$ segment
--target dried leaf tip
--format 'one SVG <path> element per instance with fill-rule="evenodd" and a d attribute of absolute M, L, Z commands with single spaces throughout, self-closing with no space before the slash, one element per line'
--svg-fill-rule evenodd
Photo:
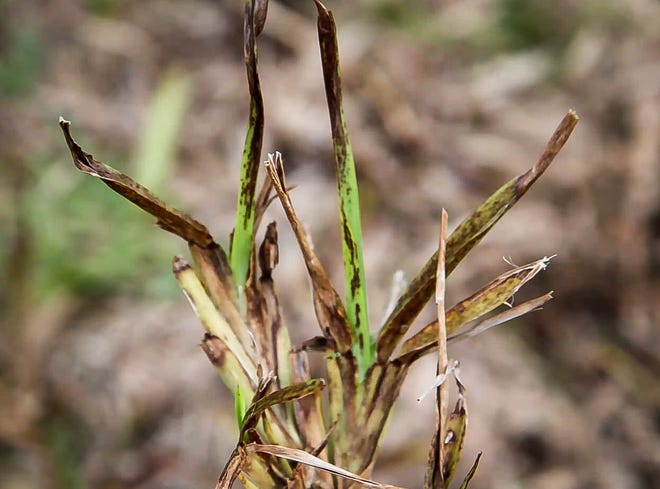
<path fill-rule="evenodd" d="M 64 117 L 60 115 L 58 121 L 59 125 L 62 126 L 67 126 L 71 124 L 70 121 L 67 120 L 63 118 Z"/>
<path fill-rule="evenodd" d="M 173 264 L 172 266 L 173 272 L 176 276 L 177 275 L 183 271 L 191 268 L 189 264 L 183 258 L 179 256 L 175 256 L 173 259 Z"/>
<path fill-rule="evenodd" d="M 314 0 L 314 2 L 320 15 L 320 13 L 322 13 L 327 15 L 329 12 L 329 11 L 322 2 L 318 0 Z"/>
<path fill-rule="evenodd" d="M 267 166 L 276 166 L 282 162 L 282 156 L 281 152 L 277 151 L 275 151 L 275 152 L 267 154 L 267 160 L 263 163 Z"/>

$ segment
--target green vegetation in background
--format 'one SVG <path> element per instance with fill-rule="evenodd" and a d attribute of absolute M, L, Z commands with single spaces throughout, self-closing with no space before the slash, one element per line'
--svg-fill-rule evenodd
<path fill-rule="evenodd" d="M 124 2 L 123 0 L 86 0 L 85 3 L 86 7 L 94 13 L 94 14 L 111 16 L 121 7 Z"/>
<path fill-rule="evenodd" d="M 82 469 L 81 462 L 84 457 L 90 434 L 87 425 L 79 418 L 68 419 L 56 417 L 47 422 L 46 433 L 47 441 L 53 462 L 52 468 L 54 477 L 54 487 L 73 489 L 84 489 L 88 487 L 85 481 L 85 476 Z"/>
<path fill-rule="evenodd" d="M 161 192 L 163 185 L 173 173 L 175 163 L 174 159 L 179 139 L 180 131 L 187 109 L 190 104 L 192 91 L 191 80 L 184 73 L 177 71 L 172 71 L 165 74 L 156 88 L 150 107 L 146 115 L 142 133 L 135 151 L 134 162 L 137 180 L 157 193 Z"/>
<path fill-rule="evenodd" d="M 33 90 L 42 72 L 46 55 L 46 49 L 38 32 L 33 26 L 25 25 L 15 28 L 10 28 L 5 41 L 7 45 L 0 47 L 0 89 L 3 95 L 10 98 L 19 98 L 28 96 Z"/>
<path fill-rule="evenodd" d="M 168 276 L 159 269 L 158 265 L 171 254 L 163 244 L 164 239 L 154 236 L 151 222 L 143 216 L 136 216 L 131 207 L 120 199 L 85 181 L 72 182 L 63 175 L 64 168 L 54 165 L 42 175 L 31 190 L 25 195 L 22 218 L 26 219 L 32 232 L 35 245 L 35 286 L 38 296 L 44 299 L 53 292 L 71 290 L 80 295 L 97 295 L 109 292 L 121 285 L 132 290 L 131 283 L 140 288 L 161 289 L 164 284 L 171 282 Z M 173 293 L 175 289 L 169 285 L 169 293 Z"/>
<path fill-rule="evenodd" d="M 541 0 L 500 0 L 496 5 L 497 26 L 500 38 L 501 48 L 505 50 L 515 50 L 541 47 L 560 48 L 568 44 L 576 32 L 580 19 L 579 10 L 576 6 L 569 3 L 560 7 L 554 2 L 549 2 Z"/>
<path fill-rule="evenodd" d="M 134 212 L 132 205 L 89 180 L 71 179 L 67 167 L 58 162 L 49 166 L 43 159 L 34 161 L 32 168 L 39 168 L 33 187 L 23 195 L 19 217 L 29 223 L 35 245 L 35 287 L 39 297 L 44 298 L 56 291 L 71 290 L 84 295 L 99 295 L 115 289 L 121 284 L 123 289 L 138 289 L 152 294 L 171 296 L 178 290 L 169 273 L 160 266 L 176 252 L 173 238 L 153 232 L 153 221 L 147 217 Z M 174 156 L 179 140 L 179 132 L 191 94 L 190 80 L 182 73 L 172 72 L 165 75 L 155 90 L 145 118 L 142 134 L 132 159 L 132 173 L 136 173 L 156 191 L 162 192 L 165 182 L 170 179 L 174 166 Z M 126 154 L 114 154 L 113 161 L 126 161 Z M 90 222 L 98 225 L 90 227 Z"/>
<path fill-rule="evenodd" d="M 366 6 L 376 25 L 401 31 L 430 49 L 443 48 L 443 53 L 454 47 L 465 57 L 462 62 L 470 62 L 471 58 L 529 49 L 549 49 L 553 51 L 561 51 L 567 47 L 581 29 L 621 29 L 628 25 L 625 6 L 620 2 L 596 0 L 586 1 L 565 1 L 558 7 L 556 3 L 542 0 L 498 0 L 489 6 L 490 11 L 482 19 L 483 24 L 459 34 L 446 31 L 442 8 L 424 2 L 399 0 L 372 0 Z"/>

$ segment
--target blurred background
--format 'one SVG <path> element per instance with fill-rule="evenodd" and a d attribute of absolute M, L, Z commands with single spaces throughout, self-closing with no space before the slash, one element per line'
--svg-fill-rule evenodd
<path fill-rule="evenodd" d="M 554 289 L 556 298 L 541 311 L 450 348 L 450 356 L 461 360 L 470 414 L 463 475 L 480 449 L 485 456 L 471 488 L 647 488 L 660 486 L 660 31 L 660 4 L 653 0 L 526 0 L 372 0 L 357 2 L 327 0 L 338 22 L 346 111 L 360 179 L 372 325 L 381 323 L 397 269 L 410 280 L 436 248 L 441 208 L 448 209 L 451 228 L 504 182 L 530 168 L 569 107 L 582 117 L 576 131 L 549 171 L 466 259 L 448 281 L 450 301 L 458 300 L 509 268 L 503 255 L 519 265 L 557 253 L 549 268 L 518 294 L 518 303 Z M 236 441 L 232 401 L 198 346 L 202 330 L 170 273 L 172 255 L 186 253 L 186 244 L 155 228 L 152 219 L 73 167 L 56 119 L 61 115 L 72 122 L 73 136 L 95 157 L 136 178 L 160 196 L 204 222 L 224 246 L 231 231 L 248 104 L 242 44 L 243 2 L 236 0 L 2 0 L 0 4 L 0 481 L 1 489 L 62 488 L 81 489 L 212 487 Z M 259 47 L 266 120 L 265 152 L 283 152 L 296 206 L 338 288 L 343 282 L 329 121 L 326 112 L 312 1 L 273 1 Z M 374 479 L 421 488 L 434 415 L 433 400 L 415 401 L 433 379 L 434 363 L 430 357 L 411 372 L 384 440 Z M 296 344 L 317 332 L 303 262 L 277 203 L 268 216 L 279 222 L 281 257 L 275 276 Z"/>

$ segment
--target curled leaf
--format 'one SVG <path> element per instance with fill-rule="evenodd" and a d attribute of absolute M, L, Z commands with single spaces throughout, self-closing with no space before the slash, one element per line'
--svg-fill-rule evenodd
<path fill-rule="evenodd" d="M 252 403 L 245 414 L 243 420 L 242 433 L 255 427 L 259 418 L 266 410 L 275 405 L 295 400 L 312 394 L 324 388 L 326 383 L 323 379 L 317 378 L 290 386 L 288 386 L 266 395 Z"/>
<path fill-rule="evenodd" d="M 376 482 L 362 477 L 323 460 L 309 453 L 302 450 L 275 445 L 249 444 L 244 447 L 247 454 L 258 453 L 264 453 L 311 466 L 331 473 L 335 475 L 369 487 L 373 487 L 379 489 L 402 489 L 400 487 Z"/>
<path fill-rule="evenodd" d="M 114 191 L 155 217 L 159 227 L 203 248 L 217 246 L 206 227 L 194 219 L 164 203 L 147 189 L 127 176 L 107 165 L 95 159 L 90 153 L 86 153 L 73 139 L 70 132 L 70 122 L 60 117 L 59 123 L 71 153 L 76 168 L 82 172 L 99 179 Z"/>

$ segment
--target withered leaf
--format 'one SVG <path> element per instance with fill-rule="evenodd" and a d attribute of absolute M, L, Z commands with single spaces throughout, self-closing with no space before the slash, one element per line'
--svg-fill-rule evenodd
<path fill-rule="evenodd" d="M 547 264 L 552 257 L 544 257 L 544 258 L 509 271 L 502 274 L 483 287 L 448 310 L 445 315 L 447 335 L 451 335 L 469 322 L 481 317 L 503 304 L 538 273 L 546 268 Z M 403 344 L 399 358 L 403 362 L 411 362 L 428 352 L 430 348 L 437 344 L 438 334 L 438 321 L 430 323 Z"/>
<path fill-rule="evenodd" d="M 76 168 L 82 172 L 99 179 L 114 191 L 155 217 L 158 225 L 163 229 L 201 247 L 206 248 L 217 245 L 206 227 L 194 219 L 164 203 L 147 189 L 127 176 L 107 165 L 94 159 L 92 155 L 84 151 L 73 139 L 70 132 L 70 122 L 60 118 L 59 123 L 71 153 Z"/>
<path fill-rule="evenodd" d="M 477 470 L 482 456 L 482 452 L 479 452 L 472 466 L 461 485 L 460 485 L 459 489 L 468 489 L 469 485 Z"/>
<path fill-rule="evenodd" d="M 260 416 L 268 409 L 275 405 L 295 400 L 317 392 L 325 387 L 325 382 L 322 378 L 313 379 L 290 386 L 285 387 L 265 395 L 251 404 L 246 413 L 243 422 L 242 431 L 255 427 Z"/>
<path fill-rule="evenodd" d="M 269 176 L 272 181 L 281 203 L 299 244 L 313 286 L 314 304 L 318 322 L 335 341 L 338 352 L 345 353 L 350 352 L 353 342 L 353 337 L 341 299 L 329 280 L 328 275 L 313 249 L 301 223 L 296 214 L 292 203 L 287 191 L 282 159 L 280 153 L 270 154 L 266 167 Z"/>
<path fill-rule="evenodd" d="M 246 453 L 266 453 L 278 457 L 305 464 L 331 473 L 335 475 L 361 484 L 370 487 L 381 489 L 403 489 L 399 487 L 380 483 L 364 478 L 323 460 L 309 453 L 302 450 L 275 445 L 247 444 L 245 448 Z"/>
<path fill-rule="evenodd" d="M 473 214 L 463 221 L 449 237 L 447 243 L 446 272 L 448 276 L 469 252 L 488 232 L 506 212 L 514 206 L 544 172 L 562 148 L 572 133 L 579 120 L 575 112 L 571 109 L 558 126 L 548 142 L 544 151 L 534 166 L 525 173 L 509 181 L 488 198 Z M 438 257 L 436 251 L 412 281 L 400 299 L 379 333 L 377 341 L 377 360 L 381 363 L 386 362 L 414 320 L 433 294 Z"/>

